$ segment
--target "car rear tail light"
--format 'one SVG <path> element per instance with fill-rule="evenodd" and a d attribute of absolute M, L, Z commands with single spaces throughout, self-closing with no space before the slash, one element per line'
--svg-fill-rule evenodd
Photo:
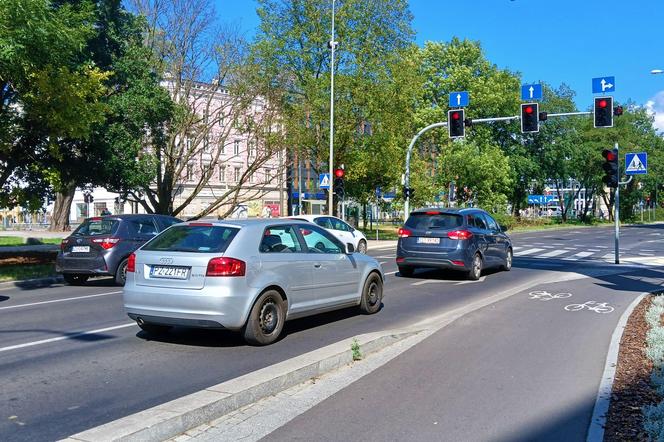
<path fill-rule="evenodd" d="M 404 238 L 408 237 L 412 235 L 412 232 L 409 230 L 405 228 L 399 228 L 398 231 L 398 235 L 400 238 Z"/>
<path fill-rule="evenodd" d="M 405 261 L 405 258 L 403 257 L 397 257 L 396 259 L 396 263 L 401 263 Z"/>
<path fill-rule="evenodd" d="M 465 265 L 463 261 L 460 261 L 455 260 L 451 261 L 453 265 L 459 266 L 463 266 Z"/>
<path fill-rule="evenodd" d="M 424 213 L 427 215 L 439 215 L 442 213 L 439 211 L 428 211 Z"/>
<path fill-rule="evenodd" d="M 245 262 L 234 258 L 218 257 L 219 258 L 214 258 L 209 261 L 207 268 L 206 276 L 210 277 L 225 276 L 231 277 L 240 276 L 245 276 L 246 266 Z"/>
<path fill-rule="evenodd" d="M 101 247 L 107 250 L 111 248 L 119 242 L 121 240 L 118 238 L 96 238 L 98 239 L 93 239 L 92 242 L 101 245 Z"/>
<path fill-rule="evenodd" d="M 129 257 L 128 259 L 126 271 L 129 272 L 135 272 L 136 257 L 135 253 L 132 253 Z"/>
<path fill-rule="evenodd" d="M 69 240 L 67 237 L 66 239 L 62 239 L 60 246 L 62 252 L 63 251 L 64 251 L 66 247 L 69 242 Z"/>
<path fill-rule="evenodd" d="M 470 239 L 472 236 L 472 232 L 471 232 L 467 230 L 456 230 L 448 232 L 448 238 L 454 240 L 463 240 Z"/>

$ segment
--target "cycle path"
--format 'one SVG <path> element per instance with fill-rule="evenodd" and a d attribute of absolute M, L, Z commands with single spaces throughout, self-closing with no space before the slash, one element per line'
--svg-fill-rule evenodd
<path fill-rule="evenodd" d="M 556 440 L 585 441 L 612 335 L 623 312 L 642 292 L 660 290 L 664 279 L 664 270 L 644 269 L 629 273 L 565 281 L 536 287 L 463 317 L 371 373 L 336 393 L 271 433 L 264 439 L 273 441 L 310 440 L 354 440 L 360 437 L 364 441 L 409 440 Z M 542 291 L 553 294 L 568 293 L 572 296 L 542 296 Z"/>

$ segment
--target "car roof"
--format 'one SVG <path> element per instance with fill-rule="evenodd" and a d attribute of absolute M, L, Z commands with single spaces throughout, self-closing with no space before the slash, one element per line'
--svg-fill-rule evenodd
<path fill-rule="evenodd" d="M 411 214 L 418 213 L 434 212 L 435 211 L 450 214 L 463 214 L 476 212 L 485 213 L 484 209 L 474 208 L 457 208 L 435 207 L 430 207 L 428 208 L 422 208 L 411 211 Z"/>
<path fill-rule="evenodd" d="M 240 228 L 250 226 L 255 226 L 259 227 L 264 226 L 283 225 L 297 223 L 299 220 L 284 218 L 256 218 L 254 219 L 232 219 L 210 220 L 204 220 L 188 221 L 181 224 L 194 224 L 199 223 L 210 224 L 218 226 L 234 227 L 238 227 Z"/>

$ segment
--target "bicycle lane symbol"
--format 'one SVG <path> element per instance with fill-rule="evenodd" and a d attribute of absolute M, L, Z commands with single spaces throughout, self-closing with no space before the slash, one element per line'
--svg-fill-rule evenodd
<path fill-rule="evenodd" d="M 559 293 L 553 294 L 547 291 L 543 290 L 535 291 L 529 293 L 530 299 L 532 300 L 549 301 L 555 299 L 562 299 L 571 297 L 573 295 L 570 293 Z"/>
<path fill-rule="evenodd" d="M 566 311 L 574 312 L 579 311 L 586 309 L 602 314 L 607 314 L 612 312 L 616 309 L 614 307 L 607 304 L 606 302 L 589 301 L 581 304 L 571 304 L 564 307 Z"/>

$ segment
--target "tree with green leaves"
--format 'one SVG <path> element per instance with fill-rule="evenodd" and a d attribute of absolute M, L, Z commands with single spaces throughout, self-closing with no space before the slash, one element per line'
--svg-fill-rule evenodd
<path fill-rule="evenodd" d="M 334 163 L 346 165 L 347 192 L 362 201 L 368 201 L 374 194 L 376 186 L 392 187 L 398 176 L 397 165 L 403 162 L 398 153 L 407 142 L 408 120 L 412 110 L 412 95 L 409 91 L 413 84 L 407 77 L 416 71 L 408 54 L 413 42 L 412 17 L 405 0 L 387 1 L 338 0 L 335 6 L 335 39 L 339 44 L 335 52 Z M 327 0 L 285 2 L 273 0 L 259 0 L 258 14 L 262 22 L 251 54 L 264 75 L 284 90 L 282 114 L 289 144 L 300 156 L 311 160 L 314 170 L 326 172 L 329 156 L 330 74 L 330 55 L 329 46 L 333 4 Z"/>

